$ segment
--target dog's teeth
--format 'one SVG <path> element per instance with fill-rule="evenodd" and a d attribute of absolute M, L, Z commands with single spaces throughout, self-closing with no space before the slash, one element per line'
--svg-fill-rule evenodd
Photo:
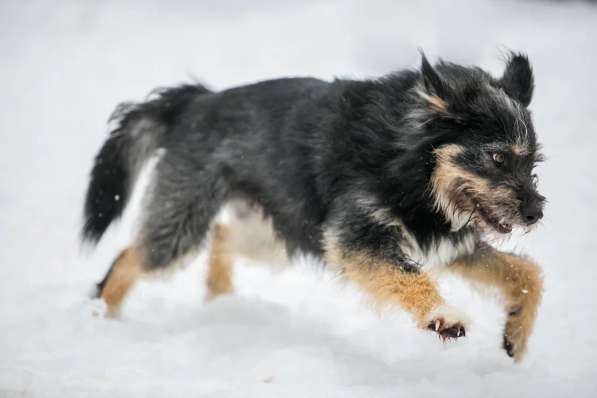
<path fill-rule="evenodd" d="M 437 320 L 435 322 L 435 331 L 438 331 L 440 326 L 440 322 L 441 321 Z"/>
<path fill-rule="evenodd" d="M 511 229 L 511 224 L 507 222 L 503 221 L 501 221 L 497 224 L 502 228 L 507 230 Z"/>

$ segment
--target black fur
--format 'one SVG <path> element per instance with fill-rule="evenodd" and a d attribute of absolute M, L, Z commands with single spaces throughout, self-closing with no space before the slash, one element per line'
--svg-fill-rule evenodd
<path fill-rule="evenodd" d="M 150 268 L 163 266 L 201 244 L 212 220 L 222 204 L 231 199 L 242 198 L 261 206 L 291 253 L 298 251 L 322 255 L 323 232 L 335 228 L 342 245 L 402 264 L 412 264 L 400 246 L 410 233 L 424 251 L 440 239 L 446 239 L 456 245 L 475 232 L 472 224 L 454 231 L 448 216 L 436 208 L 430 189 L 430 179 L 436 164 L 434 150 L 448 144 L 457 144 L 465 148 L 459 161 L 460 166 L 490 180 L 491 184 L 507 183 L 515 186 L 524 202 L 537 193 L 530 181 L 537 145 L 528 110 L 533 84 L 532 73 L 526 56 L 512 55 L 502 79 L 495 79 L 480 69 L 440 62 L 434 69 L 424 57 L 421 70 L 405 70 L 372 81 L 337 80 L 331 83 L 311 78 L 292 78 L 267 81 L 210 94 L 203 86 L 186 86 L 165 91 L 155 100 L 127 107 L 116 115 L 120 123 L 97 156 L 86 201 L 84 237 L 96 242 L 112 220 L 120 215 L 128 197 L 136 166 L 159 146 L 167 151 L 157 166 L 156 175 L 141 234 Z M 513 173 L 495 170 L 488 155 L 491 151 L 503 149 L 520 138 L 523 123 L 530 156 L 514 160 Z M 428 96 L 445 102 L 445 109 L 435 110 L 427 101 Z M 400 220 L 400 226 L 380 219 L 380 209 L 388 219 Z M 145 136 L 155 137 L 143 142 Z"/>
<path fill-rule="evenodd" d="M 534 88 L 534 82 L 533 73 L 529 63 L 528 59 L 525 55 L 517 54 L 511 54 L 506 71 L 499 82 L 503 86 L 505 91 L 514 98 L 521 102 L 522 105 L 527 106 L 530 104 Z"/>
<path fill-rule="evenodd" d="M 84 239 L 94 242 L 98 241 L 112 221 L 120 217 L 128 201 L 133 178 L 136 171 L 131 169 L 130 161 L 131 155 L 128 151 L 134 138 L 125 133 L 131 128 L 134 123 L 143 118 L 148 118 L 166 131 L 175 123 L 177 118 L 187 104 L 196 96 L 210 92 L 205 87 L 198 85 L 185 85 L 177 88 L 156 91 L 157 98 L 141 104 L 121 104 L 115 111 L 109 120 L 119 120 L 118 126 L 114 129 L 96 157 L 86 198 L 84 211 L 85 221 L 82 233 Z M 159 141 L 155 141 L 155 145 L 148 149 L 148 153 L 160 146 Z M 154 128 L 146 133 L 154 133 L 159 128 Z"/>

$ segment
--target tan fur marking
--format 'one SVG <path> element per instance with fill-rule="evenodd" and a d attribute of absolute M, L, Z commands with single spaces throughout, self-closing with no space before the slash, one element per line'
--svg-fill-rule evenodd
<path fill-rule="evenodd" d="M 142 261 L 137 249 L 130 247 L 121 252 L 115 261 L 108 278 L 101 292 L 101 297 L 105 302 L 107 306 L 107 317 L 118 317 L 121 304 L 127 293 L 142 273 Z"/>
<path fill-rule="evenodd" d="M 469 215 L 463 214 L 462 209 L 456 208 L 450 195 L 454 194 L 452 185 L 457 179 L 464 178 L 481 187 L 486 189 L 486 184 L 483 180 L 471 173 L 464 170 L 456 165 L 454 159 L 464 150 L 460 145 L 451 144 L 439 148 L 434 151 L 436 159 L 436 166 L 431 177 L 431 191 L 433 192 L 437 209 L 442 211 L 451 222 L 453 230 L 458 230 L 468 222 Z"/>
<path fill-rule="evenodd" d="M 436 95 L 430 95 L 426 93 L 421 90 L 418 91 L 419 96 L 425 100 L 430 106 L 432 110 L 441 113 L 447 113 L 448 104 L 443 99 Z"/>
<path fill-rule="evenodd" d="M 454 183 L 458 181 L 463 181 L 462 186 L 466 186 L 468 193 L 477 198 L 489 198 L 494 202 L 502 202 L 507 203 L 512 201 L 513 193 L 512 189 L 504 186 L 494 187 L 490 187 L 487 180 L 458 166 L 454 161 L 455 157 L 462 153 L 463 149 L 460 145 L 451 144 L 439 148 L 434 151 L 436 158 L 436 166 L 431 177 L 431 189 L 434 195 L 436 207 L 444 212 L 444 214 L 451 220 L 453 230 L 457 230 L 467 223 L 473 209 L 473 202 L 468 204 L 469 208 L 457 208 L 453 200 L 452 196 L 458 194 L 455 191 Z"/>
<path fill-rule="evenodd" d="M 448 269 L 453 271 L 470 280 L 484 284 L 497 287 L 503 294 L 508 315 L 504 333 L 513 346 L 514 360 L 519 361 L 527 350 L 527 342 L 533 328 L 542 294 L 542 275 L 539 267 L 529 259 L 512 254 L 499 252 L 492 248 L 486 247 L 481 249 L 474 255 L 453 263 Z"/>
<path fill-rule="evenodd" d="M 209 300 L 214 298 L 219 295 L 233 292 L 233 259 L 229 249 L 230 230 L 228 226 L 220 224 L 215 224 L 214 229 L 208 263 L 208 272 L 206 282 L 208 291 L 206 299 Z"/>
<path fill-rule="evenodd" d="M 447 113 L 447 103 L 442 99 L 437 96 L 430 96 L 428 100 L 431 106 L 435 111 L 443 113 Z"/>
<path fill-rule="evenodd" d="M 437 165 L 432 175 L 432 180 L 433 190 L 436 194 L 445 195 L 451 190 L 451 183 L 458 178 L 465 179 L 481 193 L 486 193 L 490 191 L 489 187 L 486 180 L 460 167 L 454 162 L 454 158 L 460 154 L 464 149 L 458 145 L 452 144 L 436 149 L 434 152 L 437 161 Z"/>
<path fill-rule="evenodd" d="M 528 155 L 530 153 L 528 149 L 524 146 L 518 144 L 514 144 L 513 146 L 512 144 L 512 150 L 515 155 L 524 156 Z"/>
<path fill-rule="evenodd" d="M 381 306 L 398 304 L 411 313 L 415 317 L 420 328 L 426 328 L 429 321 L 428 317 L 432 310 L 440 306 L 443 302 L 435 282 L 427 273 L 408 273 L 403 271 L 396 265 L 377 261 L 364 254 L 344 250 L 335 244 L 333 237 L 326 233 L 325 246 L 325 260 L 329 265 L 347 279 L 355 283 L 365 291 L 373 300 L 374 304 Z"/>
<path fill-rule="evenodd" d="M 433 188 L 434 192 L 445 194 L 451 190 L 451 183 L 456 179 L 466 179 L 467 185 L 480 195 L 485 195 L 498 196 L 508 198 L 511 196 L 511 190 L 500 187 L 490 187 L 487 180 L 456 165 L 452 160 L 456 155 L 454 148 L 450 148 L 457 145 L 449 145 L 446 147 L 435 151 L 437 158 L 437 166 L 434 171 L 432 177 Z"/>

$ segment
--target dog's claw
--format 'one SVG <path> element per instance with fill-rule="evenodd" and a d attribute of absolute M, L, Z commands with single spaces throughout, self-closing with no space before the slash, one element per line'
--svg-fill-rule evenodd
<path fill-rule="evenodd" d="M 503 339 L 503 347 L 509 357 L 514 357 L 514 347 L 512 343 L 508 340 L 507 336 L 504 336 Z"/>
<path fill-rule="evenodd" d="M 466 336 L 466 332 L 465 328 L 462 324 L 458 323 L 454 324 L 450 326 L 446 326 L 446 323 L 441 319 L 437 319 L 429 323 L 428 328 L 429 329 L 438 333 L 439 337 L 443 340 L 451 339 L 455 339 Z"/>
<path fill-rule="evenodd" d="M 441 330 L 440 333 L 443 337 L 450 338 L 457 338 L 464 334 L 463 332 L 464 328 L 460 325 L 459 326 L 458 324 L 451 327 Z"/>

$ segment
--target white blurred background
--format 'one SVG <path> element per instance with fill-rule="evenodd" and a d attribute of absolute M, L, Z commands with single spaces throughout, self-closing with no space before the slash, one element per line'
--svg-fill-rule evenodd
<path fill-rule="evenodd" d="M 4 1 L 0 8 L 0 397 L 190 397 L 339 397 L 432 396 L 453 397 L 547 396 L 595 396 L 597 359 L 597 290 L 597 239 L 594 226 L 597 221 L 597 112 L 595 72 L 597 68 L 597 6 L 582 2 L 498 1 L 250 1 Z M 86 180 L 93 158 L 107 134 L 106 119 L 118 102 L 143 99 L 152 88 L 196 80 L 218 89 L 274 77 L 308 75 L 328 79 L 373 77 L 419 64 L 419 47 L 431 58 L 478 65 L 499 76 L 505 49 L 527 52 L 536 71 L 536 92 L 531 108 L 548 161 L 539 169 L 541 190 L 549 199 L 543 224 L 534 234 L 512 239 L 507 246 L 534 257 L 545 269 L 545 296 L 526 361 L 515 366 L 500 348 L 504 317 L 496 298 L 483 296 L 455 278 L 440 279 L 444 294 L 474 321 L 466 340 L 445 344 L 415 328 L 413 321 L 400 311 L 377 313 L 370 310 L 360 295 L 306 260 L 277 273 L 258 267 L 237 266 L 237 294 L 204 304 L 204 255 L 170 279 L 145 281 L 132 293 L 120 321 L 103 319 L 101 303 L 88 298 L 93 284 L 102 277 L 114 255 L 131 238 L 140 192 L 121 223 L 111 229 L 93 254 L 80 251 L 78 239 Z"/>

